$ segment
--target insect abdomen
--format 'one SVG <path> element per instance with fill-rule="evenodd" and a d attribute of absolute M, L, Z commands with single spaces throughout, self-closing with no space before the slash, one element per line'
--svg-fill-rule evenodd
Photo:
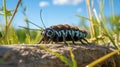
<path fill-rule="evenodd" d="M 72 40 L 71 36 L 73 36 L 75 42 L 76 41 L 77 41 L 81 38 L 84 38 L 83 33 L 81 31 L 77 30 L 78 31 L 74 30 L 68 29 L 70 30 L 66 29 L 65 30 L 61 30 L 57 31 L 55 29 L 55 38 L 54 36 L 53 41 L 55 41 L 62 42 L 63 40 L 63 36 L 65 36 L 66 40 L 67 41 L 71 41 Z M 82 37 L 80 37 L 80 36 L 81 36 Z"/>

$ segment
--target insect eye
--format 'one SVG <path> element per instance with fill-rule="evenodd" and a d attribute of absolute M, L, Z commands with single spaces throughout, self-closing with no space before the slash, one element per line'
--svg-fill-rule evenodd
<path fill-rule="evenodd" d="M 51 30 L 47 30 L 46 34 L 48 37 L 52 37 L 53 36 L 53 32 Z"/>
<path fill-rule="evenodd" d="M 51 35 L 52 33 L 52 31 L 49 31 L 48 34 Z"/>

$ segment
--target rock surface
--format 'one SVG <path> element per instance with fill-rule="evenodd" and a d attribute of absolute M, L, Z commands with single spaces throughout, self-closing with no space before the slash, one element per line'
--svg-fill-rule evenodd
<path fill-rule="evenodd" d="M 48 48 L 53 51 L 57 52 L 70 59 L 71 59 L 70 52 L 70 48 L 72 48 L 72 51 L 75 56 L 75 60 L 77 61 L 77 66 L 80 67 L 84 67 L 88 64 L 101 57 L 107 54 L 113 50 L 107 48 L 103 46 L 99 46 L 91 44 L 92 45 L 70 45 L 68 46 L 60 44 L 41 44 L 37 45 L 14 45 L 0 46 L 0 67 L 70 67 L 63 62 L 57 57 L 49 52 L 42 48 L 40 47 L 43 46 L 44 46 Z M 112 57 L 107 60 L 95 66 L 98 67 L 114 67 L 114 61 L 115 63 L 114 57 Z"/>

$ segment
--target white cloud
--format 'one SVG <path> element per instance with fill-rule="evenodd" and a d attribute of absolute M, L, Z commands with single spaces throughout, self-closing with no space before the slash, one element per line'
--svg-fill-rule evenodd
<path fill-rule="evenodd" d="M 53 4 L 56 5 L 77 5 L 81 3 L 82 2 L 84 1 L 82 0 L 53 0 Z"/>
<path fill-rule="evenodd" d="M 77 12 L 81 13 L 79 12 L 82 12 L 82 10 L 83 9 L 79 8 L 78 7 Z"/>
<path fill-rule="evenodd" d="M 45 1 L 41 1 L 39 4 L 40 7 L 44 7 L 49 5 L 49 2 Z"/>

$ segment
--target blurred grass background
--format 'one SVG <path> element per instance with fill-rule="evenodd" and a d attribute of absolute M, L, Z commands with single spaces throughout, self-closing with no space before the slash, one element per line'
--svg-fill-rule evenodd
<path fill-rule="evenodd" d="M 94 5 L 94 0 L 86 0 L 86 3 L 88 11 L 89 16 L 88 18 L 83 16 L 78 15 L 74 15 L 81 19 L 81 21 L 80 21 L 78 26 L 83 27 L 87 29 L 91 29 L 88 31 L 89 33 L 88 37 L 87 37 L 89 41 L 93 43 L 101 44 L 112 43 L 117 49 L 117 45 L 120 44 L 120 31 L 119 33 L 120 27 L 120 15 L 114 15 L 114 6 L 113 2 L 115 1 L 111 0 L 110 1 L 111 6 L 110 4 L 110 6 L 112 11 L 112 15 L 108 17 L 105 17 L 103 12 L 104 6 L 104 0 L 99 1 L 99 7 L 100 13 L 97 13 L 96 10 L 93 5 Z M 21 0 L 19 0 L 17 4 L 15 9 L 13 10 L 11 10 L 7 9 L 6 4 L 6 0 L 3 0 L 3 8 L 0 8 L 1 14 L 4 18 L 4 25 L 0 23 L 0 42 L 1 46 L 3 44 L 14 44 L 27 43 L 25 44 L 30 43 L 28 44 L 36 43 L 40 40 L 41 34 L 40 36 L 40 31 L 26 29 L 18 28 L 20 29 L 15 29 L 13 25 L 12 27 L 12 21 L 15 16 L 15 15 L 17 12 L 18 7 L 22 7 L 23 11 L 22 12 L 24 16 L 24 19 L 23 19 L 26 23 L 27 26 L 25 27 L 29 28 L 30 28 L 30 27 L 29 23 L 31 22 L 27 16 L 26 12 L 27 8 L 28 7 L 23 5 Z M 90 22 L 90 26 L 89 27 L 87 23 L 84 22 L 88 21 Z"/>
<path fill-rule="evenodd" d="M 22 0 L 19 0 L 17 4 L 15 9 L 11 11 L 9 9 L 9 12 L 6 6 L 6 0 L 3 0 L 3 8 L 0 8 L 1 13 L 0 16 L 1 14 L 4 18 L 5 23 L 4 21 L 5 24 L 4 25 L 0 23 L 0 42 L 1 46 L 3 43 L 4 45 L 7 44 L 5 45 L 10 44 L 8 45 L 13 44 L 19 44 L 23 43 L 26 44 L 30 44 L 37 43 L 40 39 L 40 31 L 31 30 L 31 32 L 29 29 L 25 29 L 19 28 L 20 29 L 15 29 L 13 25 L 12 27 L 12 21 L 15 16 L 16 12 L 17 14 L 18 7 L 22 7 L 23 9 L 22 14 L 23 12 L 24 18 L 23 20 L 26 22 L 27 28 L 29 28 L 29 21 L 26 14 L 26 7 L 22 5 L 22 1 L 21 3 Z"/>
<path fill-rule="evenodd" d="M 100 0 L 99 5 L 99 7 L 100 13 L 97 13 L 96 10 L 93 5 L 94 4 L 94 0 L 86 0 L 86 3 L 89 16 L 88 18 L 83 16 L 78 15 L 74 15 L 76 16 L 81 19 L 82 19 L 79 24 L 78 26 L 83 27 L 87 29 L 91 29 L 87 32 L 89 32 L 89 36 L 88 34 L 87 38 L 89 41 L 89 42 L 98 44 L 102 44 L 106 45 L 111 44 L 117 49 L 119 49 L 119 47 L 118 47 L 120 43 L 120 15 L 115 15 L 114 12 L 114 3 L 113 5 L 114 0 L 110 0 L 110 4 L 111 4 L 110 6 L 112 11 L 112 15 L 107 17 L 105 17 L 103 12 L 104 4 L 104 0 Z M 17 44 L 25 43 L 23 44 L 32 44 L 36 43 L 40 40 L 41 34 L 40 36 L 40 31 L 26 29 L 18 28 L 20 29 L 15 29 L 13 25 L 12 27 L 12 21 L 14 18 L 18 8 L 21 7 L 23 8 L 24 21 L 25 21 L 27 26 L 25 27 L 30 28 L 29 24 L 30 22 L 29 18 L 27 17 L 26 12 L 27 7 L 22 4 L 21 0 L 18 0 L 18 2 L 15 9 L 10 11 L 9 9 L 9 12 L 6 6 L 6 0 L 3 0 L 3 8 L 0 8 L 1 14 L 4 18 L 4 24 L 3 26 L 0 21 L 0 25 L 0 45 L 4 45 Z M 87 26 L 89 25 L 85 23 L 87 19 L 88 22 L 89 20 L 90 26 Z M 73 63 L 75 63 L 75 66 L 74 65 L 70 67 L 77 67 L 76 66 L 76 62 L 74 61 Z M 69 64 L 71 64 L 64 60 L 63 61 Z M 55 53 L 56 55 L 58 54 L 56 53 Z M 73 56 L 72 52 L 71 53 Z M 53 51 L 52 53 L 54 53 Z"/>

